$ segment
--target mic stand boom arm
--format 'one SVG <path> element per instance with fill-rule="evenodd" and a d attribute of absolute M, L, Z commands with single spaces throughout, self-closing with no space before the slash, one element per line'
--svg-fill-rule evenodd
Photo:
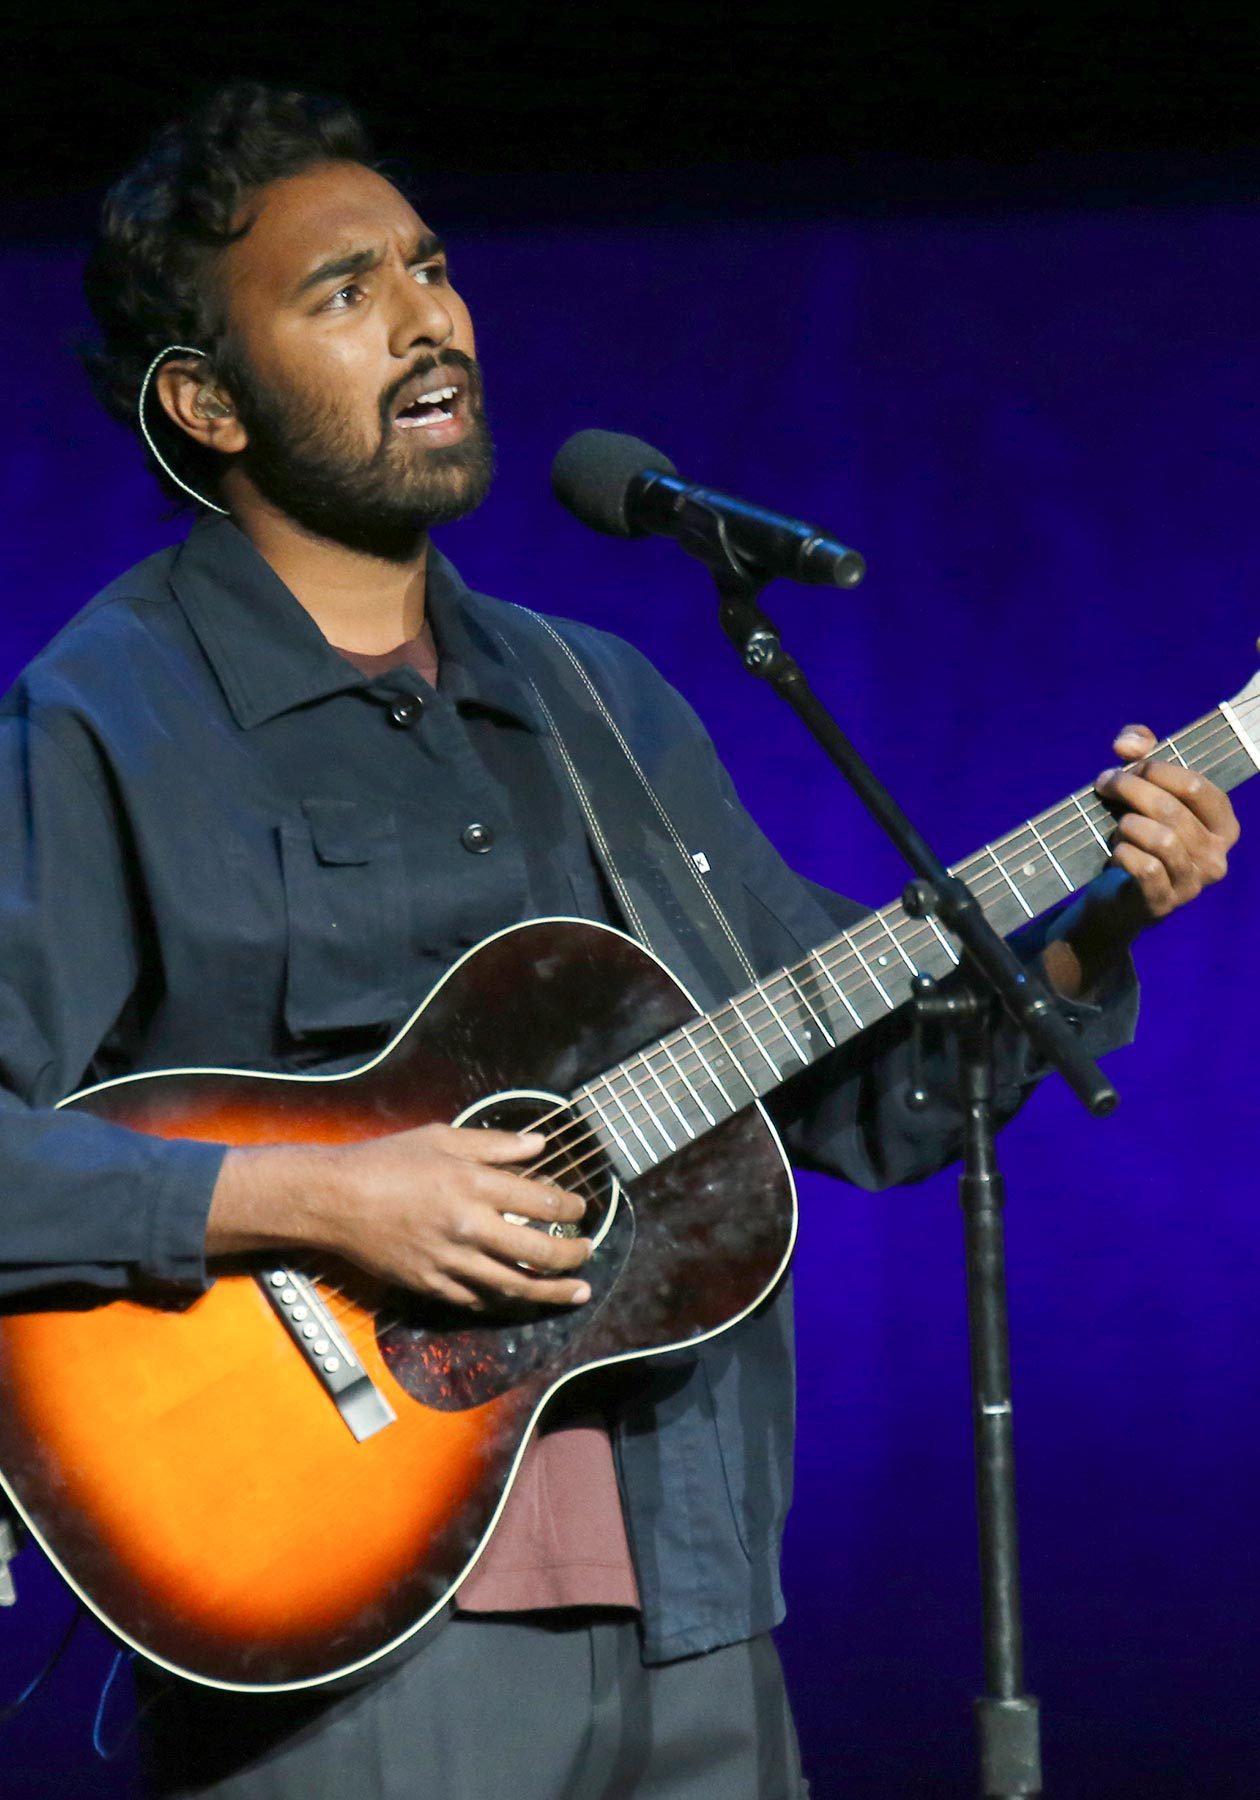
<path fill-rule="evenodd" d="M 1004 1186 L 996 1158 L 992 1105 L 994 1002 L 999 1002 L 1047 1064 L 1058 1070 L 1092 1114 L 1102 1116 L 1115 1108 L 1117 1091 L 1082 1049 L 1043 984 L 991 928 L 966 884 L 950 873 L 824 707 L 759 604 L 767 576 L 741 560 L 727 539 L 721 518 L 697 503 L 679 536 L 684 548 L 710 566 L 720 597 L 720 621 L 747 669 L 776 690 L 796 712 L 916 873 L 902 899 L 911 916 L 933 914 L 954 934 L 965 954 L 968 985 L 961 993 L 938 995 L 929 979 L 917 982 L 919 1019 L 934 1018 L 957 1033 L 965 1148 L 959 1190 L 964 1217 L 986 1691 L 975 1703 L 982 1793 L 993 1800 L 1018 1800 L 1041 1793 L 1038 1702 L 1023 1691 L 1024 1678 L 1003 1219 Z"/>

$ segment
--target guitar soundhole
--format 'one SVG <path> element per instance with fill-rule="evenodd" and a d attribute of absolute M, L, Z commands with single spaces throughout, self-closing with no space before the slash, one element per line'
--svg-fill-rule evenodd
<path fill-rule="evenodd" d="M 549 1136 L 548 1149 L 532 1164 L 521 1164 L 521 1173 L 562 1186 L 586 1203 L 581 1221 L 549 1223 L 506 1214 L 515 1222 L 558 1236 L 588 1236 L 592 1241 L 592 1257 L 582 1272 L 590 1281 L 595 1295 L 586 1308 L 572 1309 L 503 1301 L 480 1313 L 400 1291 L 377 1333 L 383 1357 L 401 1386 L 422 1404 L 441 1410 L 460 1410 L 484 1403 L 541 1369 L 558 1363 L 621 1267 L 625 1254 L 614 1221 L 627 1219 L 619 1184 L 591 1136 L 559 1096 L 540 1091 L 516 1091 L 480 1101 L 453 1121 L 457 1125 L 519 1132 L 539 1127 Z"/>
<path fill-rule="evenodd" d="M 587 1208 L 581 1220 L 546 1223 L 512 1215 L 514 1221 L 563 1237 L 587 1236 L 596 1247 L 606 1233 L 619 1196 L 619 1184 L 589 1131 L 561 1097 L 539 1090 L 497 1094 L 475 1104 L 454 1120 L 455 1125 L 519 1132 L 537 1128 L 547 1133 L 548 1147 L 533 1165 L 522 1165 L 520 1172 L 563 1188 L 584 1201 Z"/>

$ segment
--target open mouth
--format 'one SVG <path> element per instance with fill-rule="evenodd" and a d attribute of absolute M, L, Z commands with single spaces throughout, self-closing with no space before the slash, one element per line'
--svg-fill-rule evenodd
<path fill-rule="evenodd" d="M 459 407 L 460 389 L 453 385 L 432 386 L 414 398 L 395 415 L 394 424 L 403 428 L 433 427 L 451 423 L 455 418 Z"/>

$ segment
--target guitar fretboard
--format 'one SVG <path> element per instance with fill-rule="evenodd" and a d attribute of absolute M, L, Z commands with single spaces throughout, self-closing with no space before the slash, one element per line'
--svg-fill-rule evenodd
<path fill-rule="evenodd" d="M 639 1175 L 909 1001 L 915 974 L 941 978 L 960 963 L 960 950 L 934 919 L 911 919 L 897 900 L 868 915 L 803 958 L 671 1033 L 580 1089 L 573 1101 L 623 1180 Z M 1004 937 L 1086 885 L 1109 860 L 1116 818 L 1087 787 L 952 868 L 977 898 L 991 927 Z M 1203 774 L 1228 791 L 1260 769 L 1260 675 L 1242 695 L 1158 746 L 1152 755 Z"/>

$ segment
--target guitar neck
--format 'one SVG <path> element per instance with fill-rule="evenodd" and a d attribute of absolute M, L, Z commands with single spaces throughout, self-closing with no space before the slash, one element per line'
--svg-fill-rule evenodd
<path fill-rule="evenodd" d="M 907 1003 L 914 975 L 944 976 L 961 961 L 958 947 L 934 920 L 909 918 L 897 899 L 709 1013 L 670 1033 L 580 1089 L 574 1098 L 622 1179 L 632 1179 Z M 1087 787 L 951 868 L 974 893 L 990 926 L 1004 937 L 1085 886 L 1109 861 L 1117 820 Z M 1229 791 L 1260 768 L 1260 681 L 1259 677 L 1243 694 L 1159 745 L 1152 755 L 1201 773 Z"/>

